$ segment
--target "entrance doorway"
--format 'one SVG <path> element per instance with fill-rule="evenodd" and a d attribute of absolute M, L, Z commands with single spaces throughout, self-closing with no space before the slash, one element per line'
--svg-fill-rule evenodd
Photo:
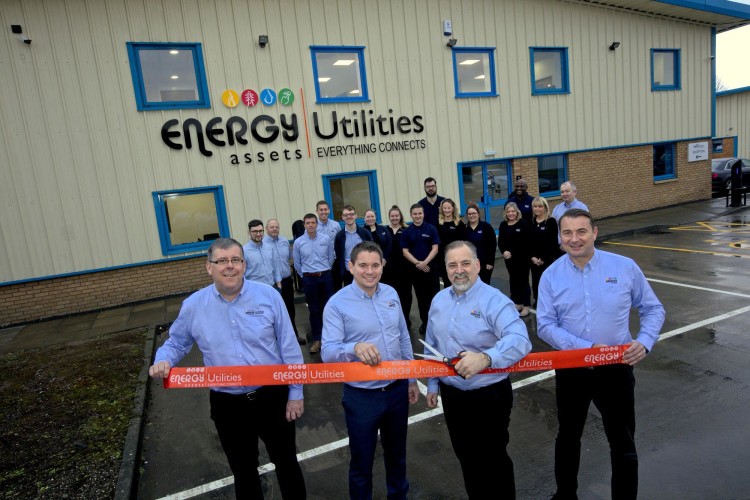
<path fill-rule="evenodd" d="M 494 227 L 498 227 L 503 218 L 503 209 L 509 195 L 509 188 L 512 184 L 511 179 L 510 161 L 494 160 L 492 161 L 464 163 L 459 164 L 459 187 L 461 195 L 461 213 L 465 213 L 467 204 L 474 201 L 480 208 L 480 216 Z"/>

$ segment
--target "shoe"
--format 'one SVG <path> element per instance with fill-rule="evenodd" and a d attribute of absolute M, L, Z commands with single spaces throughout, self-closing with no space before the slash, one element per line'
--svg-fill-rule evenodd
<path fill-rule="evenodd" d="M 426 334 L 426 325 L 421 325 L 419 329 L 419 333 L 422 337 L 423 336 Z"/>
<path fill-rule="evenodd" d="M 306 345 L 307 341 L 305 338 L 301 337 L 298 336 L 297 339 L 299 345 Z"/>
<path fill-rule="evenodd" d="M 309 351 L 311 354 L 315 354 L 320 352 L 321 348 L 321 341 L 319 340 L 314 340 L 311 346 Z"/>
<path fill-rule="evenodd" d="M 523 317 L 527 317 L 530 314 L 529 309 L 529 308 L 524 306 L 520 312 L 519 311 L 519 316 L 523 318 Z"/>

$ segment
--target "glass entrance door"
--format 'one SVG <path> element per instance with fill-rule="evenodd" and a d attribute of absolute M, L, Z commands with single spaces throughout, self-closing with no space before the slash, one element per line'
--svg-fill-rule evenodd
<path fill-rule="evenodd" d="M 466 163 L 460 165 L 461 213 L 465 213 L 467 204 L 474 201 L 480 208 L 480 216 L 494 227 L 498 227 L 503 218 L 503 209 L 509 195 L 509 188 L 511 181 L 510 163 L 506 161 L 490 161 L 486 162 Z"/>

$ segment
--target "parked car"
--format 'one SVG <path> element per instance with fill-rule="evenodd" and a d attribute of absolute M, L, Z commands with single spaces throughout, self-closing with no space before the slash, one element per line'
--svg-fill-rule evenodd
<path fill-rule="evenodd" d="M 732 168 L 738 160 L 742 162 L 742 172 L 743 186 L 750 186 L 750 160 L 744 158 L 730 157 L 731 158 L 712 159 L 712 192 L 724 193 L 732 188 L 731 173 Z"/>

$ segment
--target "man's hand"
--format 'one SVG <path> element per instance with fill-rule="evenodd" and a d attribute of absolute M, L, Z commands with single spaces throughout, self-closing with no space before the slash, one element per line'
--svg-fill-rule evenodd
<path fill-rule="evenodd" d="M 287 421 L 293 421 L 301 417 L 304 412 L 304 400 L 288 400 L 286 407 L 286 417 Z"/>
<path fill-rule="evenodd" d="M 623 356 L 623 362 L 629 365 L 634 366 L 645 358 L 648 353 L 644 345 L 636 340 L 624 351 Z"/>
<path fill-rule="evenodd" d="M 504 251 L 502 255 L 503 255 L 503 258 L 507 260 L 511 258 L 512 256 L 511 252 L 509 251 Z"/>
<path fill-rule="evenodd" d="M 149 368 L 149 376 L 153 378 L 167 378 L 171 369 L 170 363 L 166 361 L 162 361 L 157 363 L 156 363 Z"/>
<path fill-rule="evenodd" d="M 455 365 L 455 369 L 458 374 L 467 380 L 488 367 L 487 357 L 482 353 L 468 352 L 465 351 L 459 354 L 463 358 Z"/>
<path fill-rule="evenodd" d="M 408 388 L 408 394 L 409 402 L 410 404 L 414 404 L 418 401 L 419 395 L 420 393 L 416 382 L 412 382 L 414 383 L 409 383 Z"/>
<path fill-rule="evenodd" d="M 438 403 L 438 394 L 436 393 L 432 393 L 428 392 L 426 397 L 427 401 L 427 406 L 430 408 L 436 408 Z"/>
<path fill-rule="evenodd" d="M 494 267 L 493 265 L 489 264 L 488 264 L 484 267 L 488 270 L 492 270 Z"/>
<path fill-rule="evenodd" d="M 364 342 L 360 342 L 355 345 L 354 350 L 355 354 L 361 362 L 367 365 L 374 366 L 381 362 L 381 357 L 378 348 L 373 344 Z"/>
<path fill-rule="evenodd" d="M 430 271 L 430 269 L 428 265 L 422 261 L 418 261 L 416 264 L 416 268 L 426 273 Z"/>

